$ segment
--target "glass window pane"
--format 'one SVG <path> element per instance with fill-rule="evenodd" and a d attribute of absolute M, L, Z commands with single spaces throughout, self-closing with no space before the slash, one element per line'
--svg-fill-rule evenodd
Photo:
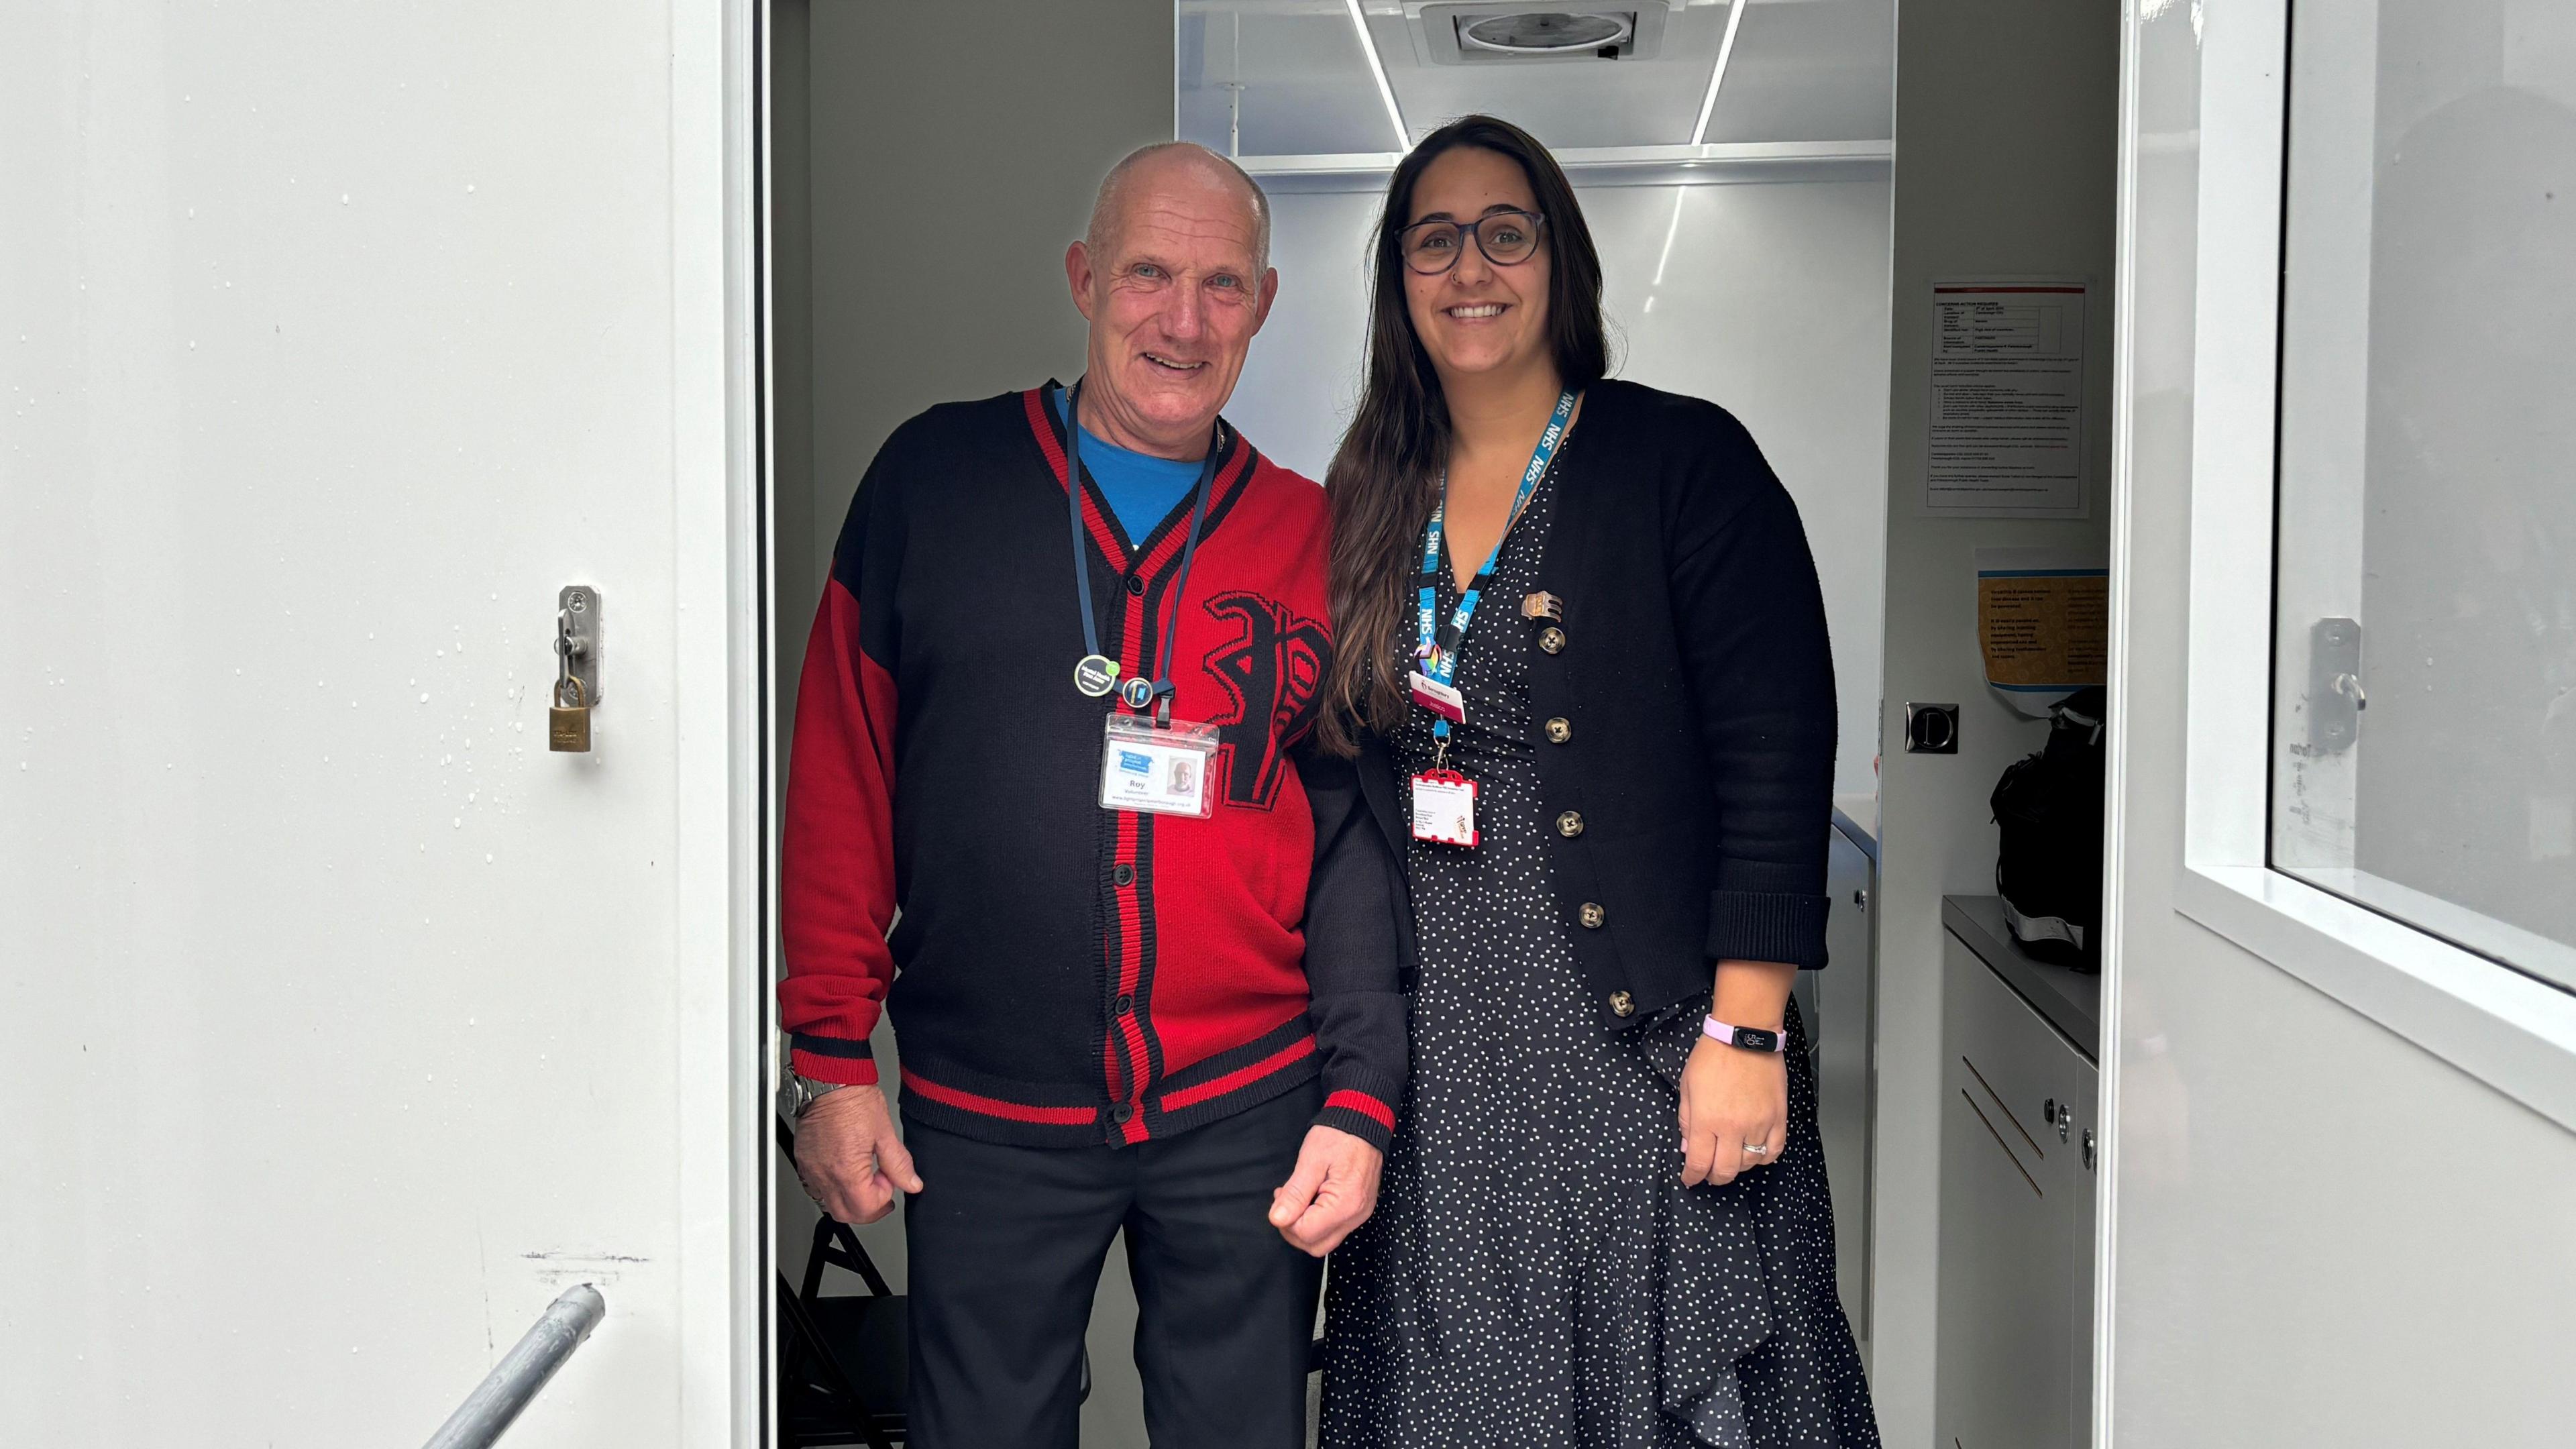
<path fill-rule="evenodd" d="M 2294 8 L 2285 232 L 2271 850 L 2274 866 L 2562 985 L 2576 986 L 2576 7 L 2559 0 L 2366 0 Z"/>

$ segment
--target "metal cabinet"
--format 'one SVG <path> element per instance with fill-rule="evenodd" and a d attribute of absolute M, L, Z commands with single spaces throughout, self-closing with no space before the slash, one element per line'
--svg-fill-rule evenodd
<path fill-rule="evenodd" d="M 1828 969 L 1799 975 L 1798 1005 L 1808 1025 L 1818 1090 L 1819 1133 L 1832 1194 L 1839 1293 L 1849 1322 L 1867 1363 L 1870 1335 L 1871 1204 L 1872 1134 L 1875 1092 L 1875 965 L 1871 913 L 1876 896 L 1876 864 L 1864 847 L 1838 825 L 1830 833 L 1828 892 L 1832 903 L 1827 926 Z"/>
<path fill-rule="evenodd" d="M 1955 934 L 1945 933 L 1936 1412 L 1938 1445 L 1951 1449 L 2077 1449 L 2090 1443 L 2090 1363 L 2097 1074 L 2093 1060 L 2046 1020 Z"/>

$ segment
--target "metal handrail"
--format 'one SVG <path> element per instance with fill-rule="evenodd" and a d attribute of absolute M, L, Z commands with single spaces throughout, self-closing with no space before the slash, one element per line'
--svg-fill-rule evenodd
<path fill-rule="evenodd" d="M 594 1286 L 583 1283 L 563 1292 L 428 1442 L 424 1449 L 490 1449 L 605 1316 L 605 1300 Z"/>

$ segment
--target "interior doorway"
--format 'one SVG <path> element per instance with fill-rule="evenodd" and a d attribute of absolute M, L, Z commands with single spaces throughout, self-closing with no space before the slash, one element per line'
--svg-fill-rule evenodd
<path fill-rule="evenodd" d="M 1534 6 L 1278 0 L 1097 0 L 1074 7 L 978 0 L 941 6 L 939 45 L 896 45 L 854 0 L 772 0 L 768 90 L 773 758 L 783 763 L 805 637 L 839 526 L 870 455 L 896 423 L 932 404 L 1072 377 L 1082 366 L 1082 323 L 1065 294 L 1060 260 L 1106 167 L 1134 146 L 1178 136 L 1234 157 L 1270 194 L 1281 296 L 1226 414 L 1268 457 L 1320 478 L 1356 391 L 1366 290 L 1366 232 L 1400 150 L 1449 118 L 1482 110 L 1529 128 L 1565 162 L 1602 250 L 1616 375 L 1722 403 L 1747 424 L 1798 502 L 1823 575 L 1844 710 L 1836 788 L 1855 841 L 1873 828 L 1886 504 L 1894 0 L 1685 0 Z M 1815 1032 L 1847 1310 L 1869 1353 L 1870 931 L 1844 915 L 1831 971 L 1801 983 L 1801 1004 Z M 1110 1447 L 1145 1443 L 1128 1343 L 1135 1313 L 1120 1253 L 1111 1252 L 1095 1308 L 1083 1442 Z M 774 1252 L 788 1282 L 802 1280 L 816 1217 L 782 1158 L 773 1156 Z M 892 1292 L 905 1287 L 900 1214 L 855 1234 Z M 1863 848 L 1837 854 L 1839 896 L 1872 889 Z M 866 1292 L 860 1275 L 827 1264 L 825 1293 Z M 883 1027 L 872 1045 L 888 1081 L 898 1058 Z"/>

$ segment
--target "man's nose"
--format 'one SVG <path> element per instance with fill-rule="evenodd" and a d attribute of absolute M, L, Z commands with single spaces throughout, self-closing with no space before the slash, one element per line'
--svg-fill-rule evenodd
<path fill-rule="evenodd" d="M 1205 317 L 1204 303 L 1195 287 L 1178 288 L 1172 303 L 1165 311 L 1161 320 L 1164 331 L 1176 341 L 1196 340 L 1204 331 Z"/>

